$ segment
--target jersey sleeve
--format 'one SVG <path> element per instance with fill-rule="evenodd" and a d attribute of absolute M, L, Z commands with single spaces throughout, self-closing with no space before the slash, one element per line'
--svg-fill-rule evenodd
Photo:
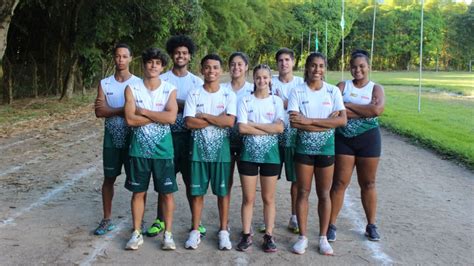
<path fill-rule="evenodd" d="M 237 116 L 237 109 L 236 96 L 234 92 L 230 91 L 226 92 L 228 93 L 226 108 L 226 113 L 229 115 Z"/>
<path fill-rule="evenodd" d="M 282 120 L 280 121 L 284 121 L 285 112 L 283 104 L 283 100 L 277 97 L 276 96 L 275 102 L 276 100 L 275 109 L 276 107 L 275 113 L 276 111 L 275 121 Z"/>
<path fill-rule="evenodd" d="M 335 87 L 333 91 L 334 107 L 333 111 L 339 111 L 347 109 L 345 108 L 341 92 L 338 87 Z"/>
<path fill-rule="evenodd" d="M 297 94 L 297 89 L 295 88 L 291 90 L 288 101 L 288 109 L 287 107 L 288 112 L 293 111 L 298 112 L 300 111 L 299 108 Z"/>
<path fill-rule="evenodd" d="M 183 117 L 195 117 L 196 113 L 196 97 L 193 89 L 188 93 L 188 95 L 185 101 L 185 107 L 183 113 Z"/>
<path fill-rule="evenodd" d="M 202 79 L 197 76 L 194 76 L 194 82 L 193 82 L 195 87 L 199 87 L 203 85 L 204 85 L 204 83 Z"/>
<path fill-rule="evenodd" d="M 238 105 L 239 107 L 238 106 L 237 122 L 240 123 L 244 123 L 244 124 L 248 123 L 248 114 L 247 110 L 248 108 L 246 100 L 246 97 L 243 97 Z"/>

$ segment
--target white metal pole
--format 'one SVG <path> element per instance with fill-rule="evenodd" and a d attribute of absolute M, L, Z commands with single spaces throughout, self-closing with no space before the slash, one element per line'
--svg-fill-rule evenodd
<path fill-rule="evenodd" d="M 420 38 L 420 50 L 419 73 L 419 80 L 418 99 L 418 112 L 421 112 L 421 94 L 422 76 L 422 65 L 423 45 L 423 19 L 424 13 L 423 15 L 424 5 L 424 0 L 421 0 L 421 19 Z"/>
<path fill-rule="evenodd" d="M 328 54 L 328 48 L 327 44 L 328 38 L 328 23 L 326 19 L 325 26 L 325 54 L 327 58 Z"/>
<path fill-rule="evenodd" d="M 311 45 L 310 47 L 311 39 L 311 31 L 309 31 L 308 36 L 308 53 L 311 53 Z"/>
<path fill-rule="evenodd" d="M 374 48 L 374 43 L 375 25 L 376 17 L 377 1 L 374 1 L 374 5 L 373 20 L 372 34 L 371 47 L 370 60 L 370 64 L 369 79 L 370 79 L 372 71 L 373 54 Z"/>
<path fill-rule="evenodd" d="M 341 38 L 342 46 L 341 63 L 341 81 L 344 80 L 344 28 L 345 24 L 344 15 L 344 0 L 342 0 L 342 6 L 341 23 Z"/>

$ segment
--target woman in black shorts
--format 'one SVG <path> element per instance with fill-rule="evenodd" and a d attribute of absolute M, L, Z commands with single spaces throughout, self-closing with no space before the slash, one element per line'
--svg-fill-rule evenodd
<path fill-rule="evenodd" d="M 346 114 L 340 91 L 337 87 L 324 82 L 324 77 L 327 64 L 325 56 L 320 53 L 311 53 L 306 60 L 304 76 L 305 83 L 296 87 L 291 91 L 288 104 L 288 110 L 290 114 L 290 122 L 292 127 L 297 128 L 295 156 L 294 157 L 298 189 L 296 205 L 297 220 L 299 224 L 300 234 L 297 241 L 293 246 L 293 253 L 303 254 L 308 246 L 307 231 L 308 199 L 311 189 L 312 181 L 314 176 L 318 201 L 319 227 L 319 249 L 321 254 L 332 255 L 333 251 L 326 237 L 331 209 L 330 192 L 334 168 L 334 128 L 346 125 Z"/>
<path fill-rule="evenodd" d="M 381 139 L 378 120 L 384 109 L 384 92 L 382 87 L 369 80 L 369 57 L 367 52 L 363 50 L 357 50 L 352 53 L 350 62 L 351 72 L 354 79 L 341 82 L 337 85 L 341 91 L 347 111 L 348 121 L 347 126 L 336 129 L 336 157 L 335 170 L 331 192 L 332 209 L 330 223 L 327 236 L 330 242 L 336 241 L 336 220 L 343 204 L 345 191 L 350 182 L 354 166 L 357 171 L 358 182 L 361 189 L 361 200 L 367 218 L 366 235 L 369 240 L 376 241 L 380 240 L 375 223 L 377 196 L 375 184 L 377 168 L 381 152 Z"/>
<path fill-rule="evenodd" d="M 242 219 L 242 238 L 237 246 L 237 250 L 242 251 L 246 251 L 252 244 L 251 227 L 258 177 L 260 175 L 261 192 L 263 203 L 264 218 L 266 231 L 264 236 L 262 248 L 266 252 L 273 252 L 277 251 L 273 233 L 276 209 L 275 204 L 275 193 L 277 180 L 280 170 L 280 159 L 278 143 L 278 134 L 283 132 L 284 127 L 283 123 L 284 113 L 283 101 L 277 96 L 270 94 L 271 88 L 271 72 L 269 67 L 265 65 L 258 65 L 253 69 L 254 87 L 254 93 L 248 96 L 244 96 L 238 106 L 238 121 L 239 131 L 242 135 L 243 146 L 238 167 L 241 179 L 242 191 L 243 194 L 241 211 Z"/>

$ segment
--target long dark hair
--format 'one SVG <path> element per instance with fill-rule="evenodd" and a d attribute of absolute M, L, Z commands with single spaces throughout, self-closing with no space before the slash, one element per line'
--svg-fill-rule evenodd
<path fill-rule="evenodd" d="M 304 81 L 307 82 L 308 82 L 308 75 L 309 67 L 314 58 L 319 58 L 323 59 L 326 69 L 327 67 L 327 59 L 325 55 L 319 52 L 313 52 L 306 58 L 304 74 Z"/>

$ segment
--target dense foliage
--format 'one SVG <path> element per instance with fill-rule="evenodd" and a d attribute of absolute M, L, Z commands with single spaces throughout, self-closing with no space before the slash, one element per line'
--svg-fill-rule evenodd
<path fill-rule="evenodd" d="M 71 98 L 73 90 L 80 91 L 94 86 L 100 78 L 112 72 L 111 49 L 118 42 L 126 42 L 132 47 L 137 59 L 144 48 L 151 46 L 163 47 L 167 39 L 173 34 L 187 34 L 193 37 L 199 49 L 194 56 L 193 69 L 197 70 L 199 58 L 208 53 L 215 52 L 226 58 L 231 52 L 238 50 L 248 52 L 253 64 L 259 62 L 274 64 L 274 52 L 281 47 L 289 47 L 296 51 L 298 66 L 302 65 L 301 58 L 315 50 L 315 37 L 317 33 L 319 44 L 319 50 L 328 55 L 330 69 L 339 69 L 341 64 L 341 18 L 342 2 L 330 0 L 306 1 L 275 0 L 269 1 L 237 0 L 106 0 L 21 0 L 17 7 L 10 26 L 5 55 L 3 59 L 3 99 L 43 95 L 60 95 L 64 98 Z M 424 39 L 424 68 L 447 70 L 466 70 L 470 60 L 474 58 L 474 15 L 473 6 L 444 0 L 425 0 Z M 419 58 L 420 5 L 418 1 L 402 0 L 393 0 L 377 5 L 377 14 L 373 69 L 390 70 L 403 70 L 417 67 Z M 354 0 L 345 0 L 344 61 L 354 48 L 370 49 L 374 1 Z M 132 67 L 134 73 L 140 73 L 140 61 L 135 60 Z"/>

